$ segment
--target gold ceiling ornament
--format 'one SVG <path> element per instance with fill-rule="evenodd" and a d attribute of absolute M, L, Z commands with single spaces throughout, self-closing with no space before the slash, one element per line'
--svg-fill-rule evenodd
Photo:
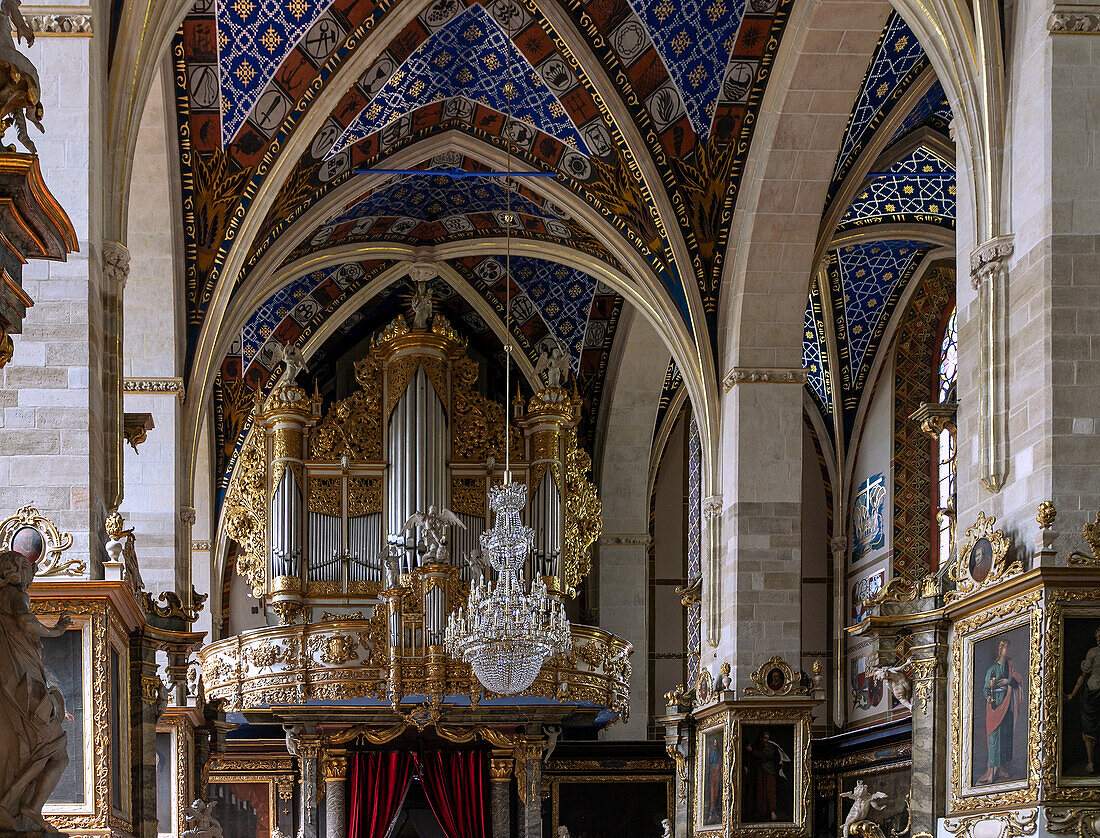
<path fill-rule="evenodd" d="M 253 597 L 259 598 L 264 595 L 267 579 L 267 485 L 266 472 L 267 460 L 264 448 L 264 433 L 262 427 L 254 424 L 249 431 L 239 455 L 235 474 L 226 497 L 224 523 L 226 534 L 239 545 L 240 551 L 236 558 L 236 572 L 250 583 Z"/>
<path fill-rule="evenodd" d="M 966 542 L 953 563 L 949 566 L 948 575 L 956 584 L 955 590 L 946 593 L 945 601 L 949 603 L 1022 573 L 1023 566 L 1019 559 L 1011 562 L 1007 558 L 1012 544 L 1003 531 L 995 529 L 996 519 L 979 511 L 975 524 L 966 530 Z"/>
<path fill-rule="evenodd" d="M 1071 565 L 1100 565 L 1100 511 L 1098 511 L 1094 522 L 1087 522 L 1083 525 L 1082 532 L 1085 541 L 1090 547 L 1092 554 L 1091 556 L 1080 551 L 1074 551 L 1069 554 L 1067 562 Z"/>
<path fill-rule="evenodd" d="M 65 576 L 81 576 L 86 572 L 87 564 L 78 558 L 69 558 L 62 555 L 74 544 L 72 534 L 60 532 L 50 519 L 42 515 L 37 508 L 28 505 L 20 508 L 17 512 L 0 523 L 0 548 L 23 553 L 34 565 L 36 577 Z"/>
<path fill-rule="evenodd" d="M 749 697 L 772 697 L 805 696 L 809 691 L 801 684 L 801 673 L 797 671 L 780 656 L 773 656 L 754 672 L 749 675 L 754 685 L 744 687 L 744 696 Z"/>

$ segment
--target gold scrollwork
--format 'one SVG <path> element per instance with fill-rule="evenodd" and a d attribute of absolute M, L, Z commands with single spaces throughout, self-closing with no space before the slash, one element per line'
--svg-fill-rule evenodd
<path fill-rule="evenodd" d="M 996 519 L 979 511 L 976 523 L 966 530 L 966 543 L 949 569 L 949 575 L 956 583 L 956 589 L 945 594 L 945 601 L 950 602 L 1024 572 L 1020 560 L 1008 562 L 1008 554 L 1012 544 L 1002 530 L 995 530 Z M 987 562 L 989 567 L 980 578 L 973 574 Z"/>
<path fill-rule="evenodd" d="M 382 426 L 381 413 L 382 377 L 380 359 L 373 352 L 355 363 L 355 377 L 361 389 L 350 396 L 332 405 L 322 421 L 309 434 L 309 453 L 312 460 L 335 461 L 346 455 L 352 461 L 379 461 L 382 457 Z"/>
<path fill-rule="evenodd" d="M 1091 556 L 1080 551 L 1072 551 L 1068 557 L 1068 564 L 1073 565 L 1100 565 L 1100 511 L 1098 511 L 1094 522 L 1087 522 L 1083 525 L 1082 532 L 1084 538 L 1091 550 Z"/>
<path fill-rule="evenodd" d="M 225 531 L 241 548 L 236 560 L 237 573 L 249 582 L 254 596 L 258 598 L 263 595 L 266 581 L 267 529 L 266 478 L 266 460 L 262 428 L 253 424 L 241 449 L 235 475 L 226 497 L 225 510 Z"/>
<path fill-rule="evenodd" d="M 755 686 L 746 686 L 743 694 L 748 697 L 759 697 L 796 696 L 807 695 L 807 690 L 801 685 L 801 676 L 780 656 L 774 656 L 749 676 Z M 782 677 L 781 683 L 775 683 L 776 679 L 772 672 L 779 671 Z"/>
<path fill-rule="evenodd" d="M 574 426 L 566 434 L 566 485 L 564 562 L 565 570 L 565 589 L 570 596 L 575 596 L 577 588 L 591 570 L 591 549 L 602 531 L 602 504 L 595 486 L 587 479 L 591 466 L 591 458 L 578 442 L 577 430 Z"/>
<path fill-rule="evenodd" d="M 1039 811 L 1037 808 L 1017 810 L 1005 813 L 994 813 L 958 818 L 943 819 L 943 827 L 946 832 L 959 838 L 972 838 L 976 827 L 993 821 L 1001 826 L 1001 838 L 1015 838 L 1036 833 Z"/>
<path fill-rule="evenodd" d="M 40 514 L 39 510 L 29 505 L 20 508 L 16 513 L 0 523 L 0 547 L 5 550 L 13 549 L 13 539 L 18 532 L 26 527 L 36 530 L 42 540 L 41 553 L 35 560 L 35 577 L 59 576 L 79 576 L 85 573 L 87 567 L 85 562 L 77 558 L 65 558 L 62 554 L 73 545 L 72 534 L 60 532 L 50 519 Z"/>
<path fill-rule="evenodd" d="M 938 665 L 938 661 L 934 658 L 924 658 L 920 659 L 913 659 L 910 664 L 913 683 L 914 696 L 920 703 L 920 711 L 922 715 L 927 714 L 928 703 L 931 699 Z"/>
<path fill-rule="evenodd" d="M 307 501 L 307 510 L 312 513 L 336 517 L 341 516 L 342 490 L 341 477 L 318 477 L 312 476 L 308 478 Z"/>
<path fill-rule="evenodd" d="M 1047 807 L 1045 811 L 1046 817 L 1046 828 L 1048 832 L 1058 835 L 1074 834 L 1081 838 L 1100 838 L 1100 809 L 1093 808 L 1083 809 L 1052 807 Z"/>
<path fill-rule="evenodd" d="M 382 504 L 382 481 L 380 477 L 350 477 L 348 483 L 348 515 L 354 517 L 381 512 Z"/>
<path fill-rule="evenodd" d="M 477 476 L 456 476 L 452 476 L 451 487 L 451 507 L 454 512 L 479 517 L 484 517 L 486 513 L 486 493 L 485 478 Z"/>

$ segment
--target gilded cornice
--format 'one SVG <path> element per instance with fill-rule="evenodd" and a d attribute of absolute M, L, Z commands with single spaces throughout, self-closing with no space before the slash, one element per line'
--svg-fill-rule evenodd
<path fill-rule="evenodd" d="M 139 394 L 172 394 L 177 396 L 179 403 L 183 404 L 185 396 L 185 387 L 182 377 L 158 377 L 140 378 L 128 377 L 123 380 L 123 392 Z"/>

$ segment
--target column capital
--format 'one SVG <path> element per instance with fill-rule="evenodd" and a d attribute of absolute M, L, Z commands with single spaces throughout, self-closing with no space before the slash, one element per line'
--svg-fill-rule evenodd
<path fill-rule="evenodd" d="M 514 761 L 510 758 L 490 758 L 490 777 L 491 781 L 500 782 L 506 782 L 510 781 L 512 774 Z"/>
<path fill-rule="evenodd" d="M 1004 270 L 1006 260 L 1014 253 L 1014 235 L 1009 234 L 995 237 L 981 244 L 971 252 L 970 260 L 971 285 L 976 290 L 982 282 L 994 273 Z"/>
<path fill-rule="evenodd" d="M 345 781 L 347 774 L 347 760 L 345 756 L 326 755 L 322 761 L 322 767 L 323 777 L 326 782 Z"/>
<path fill-rule="evenodd" d="M 709 519 L 714 519 L 719 517 L 723 510 L 723 500 L 722 495 L 710 495 L 702 501 L 702 513 L 704 518 Z"/>
<path fill-rule="evenodd" d="M 110 240 L 103 240 L 101 244 L 103 271 L 110 281 L 117 284 L 119 292 L 124 289 L 130 271 L 130 254 L 128 248 L 119 242 Z"/>

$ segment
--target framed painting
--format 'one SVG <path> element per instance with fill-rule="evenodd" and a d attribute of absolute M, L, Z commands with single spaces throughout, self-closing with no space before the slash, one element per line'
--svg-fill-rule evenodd
<path fill-rule="evenodd" d="M 43 664 L 48 682 L 60 692 L 65 708 L 63 728 L 67 736 L 69 761 L 47 805 L 50 812 L 79 811 L 91 807 L 88 789 L 91 766 L 86 763 L 86 744 L 90 738 L 90 684 L 84 675 L 90 668 L 85 649 L 90 641 L 88 620 L 74 617 L 72 628 L 57 637 L 42 637 Z"/>
<path fill-rule="evenodd" d="M 697 731 L 696 788 L 696 833 L 722 831 L 726 823 L 727 797 L 726 778 L 728 774 L 727 755 L 727 734 L 725 718 L 717 723 Z"/>
<path fill-rule="evenodd" d="M 995 795 L 999 805 L 1032 800 L 1037 783 L 1039 699 L 1042 691 L 1039 679 L 1040 618 L 1039 591 L 1033 591 L 958 621 L 953 646 L 953 664 L 958 675 L 953 684 L 952 724 L 961 734 L 952 745 L 952 810 L 956 811 L 988 805 L 988 798 Z"/>
<path fill-rule="evenodd" d="M 840 773 L 837 777 L 835 805 L 836 818 L 830 834 L 843 838 L 840 831 L 852 802 L 840 794 L 852 791 L 857 781 L 862 780 L 870 789 L 872 793 L 883 792 L 887 798 L 881 801 L 883 808 L 874 812 L 874 820 L 881 828 L 884 835 L 906 835 L 909 816 L 907 801 L 911 782 L 911 760 L 882 765 L 868 765 L 855 770 Z"/>
<path fill-rule="evenodd" d="M 672 778 L 624 774 L 604 776 L 585 775 L 555 777 L 552 786 L 552 834 L 557 835 L 560 826 L 567 827 L 571 838 L 621 838 L 625 836 L 659 836 L 662 830 L 661 821 L 669 817 L 674 806 Z"/>
<path fill-rule="evenodd" d="M 796 725 L 792 723 L 752 723 L 742 722 L 741 727 L 738 784 L 739 821 L 742 825 L 761 824 L 770 826 L 785 825 L 795 826 L 797 816 L 795 810 L 796 784 L 799 779 L 796 769 Z"/>
<path fill-rule="evenodd" d="M 1055 606 L 1050 619 L 1057 628 L 1051 635 L 1058 675 L 1058 696 L 1048 706 L 1057 707 L 1059 733 L 1057 771 L 1057 783 L 1059 787 L 1088 788 L 1089 797 L 1100 795 L 1100 747 L 1097 743 L 1100 736 L 1100 601 L 1089 606 Z M 1096 592 L 1088 594 L 1100 597 Z"/>
<path fill-rule="evenodd" d="M 275 794 L 276 784 L 274 778 L 241 776 L 219 777 L 212 775 L 208 785 L 207 800 L 216 801 L 217 805 L 213 813 L 222 826 L 223 835 L 239 838 L 272 838 L 276 809 Z"/>

